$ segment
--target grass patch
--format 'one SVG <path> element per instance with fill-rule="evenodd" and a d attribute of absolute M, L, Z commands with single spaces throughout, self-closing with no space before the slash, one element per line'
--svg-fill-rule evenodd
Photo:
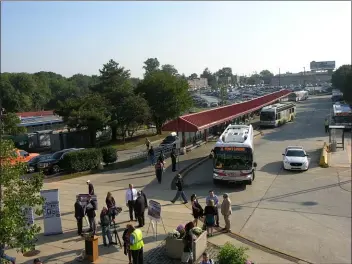
<path fill-rule="evenodd" d="M 124 143 L 120 141 L 121 142 L 112 142 L 105 145 L 103 146 L 110 146 L 114 148 L 119 151 L 131 149 L 145 144 L 145 140 L 146 136 L 148 138 L 150 142 L 156 141 L 162 139 L 163 139 L 171 133 L 169 132 L 162 132 L 162 134 L 161 135 L 155 134 L 147 134 L 141 135 L 131 138 L 127 138 Z"/>
<path fill-rule="evenodd" d="M 120 169 L 128 168 L 138 164 L 140 164 L 146 161 L 145 157 L 141 158 L 129 160 L 124 161 L 111 164 L 105 166 L 103 169 L 99 170 L 98 169 L 94 170 L 80 172 L 62 175 L 60 177 L 59 175 L 57 180 L 61 181 L 80 177 L 92 174 L 102 173 L 103 172 L 115 170 Z"/>

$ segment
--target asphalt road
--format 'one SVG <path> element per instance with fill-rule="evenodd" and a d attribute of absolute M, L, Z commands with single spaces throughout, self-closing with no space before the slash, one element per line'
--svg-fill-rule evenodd
<path fill-rule="evenodd" d="M 325 116 L 328 115 L 332 104 L 329 96 L 312 98 L 297 104 L 297 117 L 294 122 L 275 129 L 263 130 L 264 135 L 259 138 L 255 139 L 255 160 L 258 164 L 255 181 L 252 186 L 230 185 L 214 186 L 212 182 L 212 165 L 210 160 L 192 172 L 185 180 L 187 187 L 187 194 L 196 193 L 204 207 L 204 198 L 211 188 L 219 195 L 228 192 L 233 205 L 232 226 L 232 231 L 238 233 L 259 243 L 315 263 L 351 263 L 351 170 L 346 168 L 320 168 L 318 164 L 321 146 L 329 139 L 324 133 L 323 125 Z M 303 146 L 310 155 L 311 160 L 310 169 L 306 172 L 287 172 L 282 170 L 282 152 L 288 145 L 296 145 Z"/>

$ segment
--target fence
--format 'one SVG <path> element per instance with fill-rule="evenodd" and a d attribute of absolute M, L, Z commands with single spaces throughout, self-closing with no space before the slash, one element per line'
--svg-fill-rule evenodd
<path fill-rule="evenodd" d="M 155 157 L 159 157 L 161 153 L 162 150 L 165 157 L 166 158 L 170 157 L 170 155 L 172 151 L 173 148 L 174 150 L 174 147 L 170 145 L 171 146 L 166 146 L 160 147 L 162 146 L 156 147 L 154 149 L 154 153 Z M 143 158 L 147 159 L 148 158 L 148 154 L 147 150 L 130 156 L 129 159 L 130 160 Z M 179 149 L 175 149 L 178 156 L 179 152 Z"/>

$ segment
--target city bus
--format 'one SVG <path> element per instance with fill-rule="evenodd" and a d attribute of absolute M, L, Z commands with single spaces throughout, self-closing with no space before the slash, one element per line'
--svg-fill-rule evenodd
<path fill-rule="evenodd" d="M 213 180 L 214 184 L 221 182 L 242 182 L 251 185 L 255 178 L 255 169 L 258 165 L 254 161 L 253 129 L 252 125 L 229 125 L 221 135 L 215 145 L 213 162 Z"/>
<path fill-rule="evenodd" d="M 296 91 L 298 92 L 294 92 L 288 95 L 288 101 L 294 101 L 294 102 L 306 100 L 308 99 L 308 91 Z"/>
<path fill-rule="evenodd" d="M 352 126 L 352 110 L 350 105 L 341 103 L 335 103 L 333 106 L 332 121 L 333 125 L 344 126 L 345 126 L 345 129 L 350 130 Z"/>
<path fill-rule="evenodd" d="M 293 103 L 278 103 L 276 104 L 270 105 L 262 108 L 260 114 L 260 126 L 263 127 L 275 127 L 280 126 L 286 123 L 286 122 L 290 122 L 294 119 L 296 111 L 296 105 Z"/>

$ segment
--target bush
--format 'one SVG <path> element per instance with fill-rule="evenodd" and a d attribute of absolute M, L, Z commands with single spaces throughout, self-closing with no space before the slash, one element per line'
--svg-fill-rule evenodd
<path fill-rule="evenodd" d="M 218 259 L 218 264 L 241 264 L 246 263 L 248 256 L 244 253 L 249 249 L 247 248 L 241 247 L 237 248 L 233 245 L 231 243 L 227 242 L 220 250 L 217 257 Z"/>
<path fill-rule="evenodd" d="M 77 172 L 91 170 L 97 168 L 100 164 L 102 160 L 102 151 L 99 149 L 95 149 L 91 148 L 93 149 L 87 149 L 76 151 L 71 152 L 66 154 L 64 157 L 62 164 L 62 168 L 65 170 L 72 172 Z"/>
<path fill-rule="evenodd" d="M 116 162 L 118 157 L 117 154 L 117 150 L 115 148 L 111 147 L 105 147 L 101 148 L 103 162 L 107 164 Z"/>

